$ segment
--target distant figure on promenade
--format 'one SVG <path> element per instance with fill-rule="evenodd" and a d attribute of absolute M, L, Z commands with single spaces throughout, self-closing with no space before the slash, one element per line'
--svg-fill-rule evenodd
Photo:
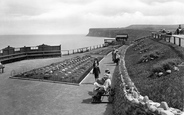
<path fill-rule="evenodd" d="M 177 35 L 181 34 L 182 29 L 180 24 L 178 28 L 177 27 L 176 33 Z"/>
<path fill-rule="evenodd" d="M 112 53 L 112 60 L 115 64 L 116 53 L 115 55 L 116 51 L 115 48 L 113 48 Z"/>
<path fill-rule="evenodd" d="M 120 57 L 120 53 L 119 55 L 118 51 L 116 51 L 116 57 L 115 61 L 116 65 L 119 65 Z"/>
<path fill-rule="evenodd" d="M 97 58 L 94 59 L 93 68 L 93 73 L 95 78 L 95 82 L 99 77 L 100 71 L 99 65 L 99 62 Z"/>
<path fill-rule="evenodd" d="M 5 67 L 0 61 L 0 68 L 2 71 L 2 73 L 4 73 L 4 69 Z"/>

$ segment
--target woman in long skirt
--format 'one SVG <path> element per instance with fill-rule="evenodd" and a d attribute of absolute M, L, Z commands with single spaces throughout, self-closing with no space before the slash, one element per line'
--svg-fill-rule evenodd
<path fill-rule="evenodd" d="M 95 78 L 95 82 L 99 77 L 100 71 L 99 65 L 99 62 L 97 58 L 94 59 L 93 68 L 93 73 Z"/>

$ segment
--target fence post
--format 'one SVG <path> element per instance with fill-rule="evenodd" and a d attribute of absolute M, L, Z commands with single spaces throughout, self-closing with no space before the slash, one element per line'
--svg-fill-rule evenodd
<path fill-rule="evenodd" d="M 68 51 L 68 56 L 69 54 L 69 49 Z"/>
<path fill-rule="evenodd" d="M 181 38 L 179 38 L 179 46 L 181 46 Z"/>
<path fill-rule="evenodd" d="M 73 53 L 74 55 L 74 51 L 73 49 Z"/>
<path fill-rule="evenodd" d="M 176 40 L 174 36 L 174 44 L 176 44 Z"/>

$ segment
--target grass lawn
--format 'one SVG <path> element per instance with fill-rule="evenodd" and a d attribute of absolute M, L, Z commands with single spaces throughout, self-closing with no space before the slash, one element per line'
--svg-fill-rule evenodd
<path fill-rule="evenodd" d="M 137 42 L 127 50 L 125 60 L 127 69 L 130 77 L 135 84 L 135 85 L 141 93 L 141 95 L 145 96 L 146 95 L 152 100 L 157 102 L 166 101 L 170 107 L 174 107 L 180 109 L 182 109 L 183 104 L 182 103 L 182 79 L 183 73 L 180 67 L 179 66 L 179 71 L 174 70 L 174 67 L 176 67 L 181 63 L 184 58 L 183 57 L 183 48 L 180 47 L 173 44 L 167 43 L 163 41 L 158 41 L 151 39 L 146 38 L 148 39 L 143 39 Z M 167 73 L 166 70 L 170 70 L 171 73 Z"/>

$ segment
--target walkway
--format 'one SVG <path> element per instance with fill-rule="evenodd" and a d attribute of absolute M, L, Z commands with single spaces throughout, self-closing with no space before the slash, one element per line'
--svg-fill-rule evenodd
<path fill-rule="evenodd" d="M 93 74 L 89 74 L 80 86 L 69 85 L 63 84 L 51 83 L 35 81 L 31 81 L 14 79 L 9 79 L 10 73 L 13 69 L 20 69 L 25 67 L 24 65 L 29 68 L 29 66 L 35 68 L 41 66 L 37 63 L 42 63 L 47 64 L 52 63 L 53 60 L 57 61 L 62 59 L 60 58 L 54 59 L 48 59 L 26 60 L 10 64 L 6 64 L 5 73 L 1 74 L 0 75 L 0 115 L 112 115 L 111 110 L 111 105 L 106 103 L 95 104 L 91 104 L 91 98 L 90 94 L 93 88 L 94 77 Z M 106 68 L 110 68 L 109 69 L 112 75 L 115 67 L 111 60 L 111 54 L 105 56 L 100 63 L 101 74 L 100 77 L 102 77 Z M 107 99 L 103 100 L 107 102 Z"/>

